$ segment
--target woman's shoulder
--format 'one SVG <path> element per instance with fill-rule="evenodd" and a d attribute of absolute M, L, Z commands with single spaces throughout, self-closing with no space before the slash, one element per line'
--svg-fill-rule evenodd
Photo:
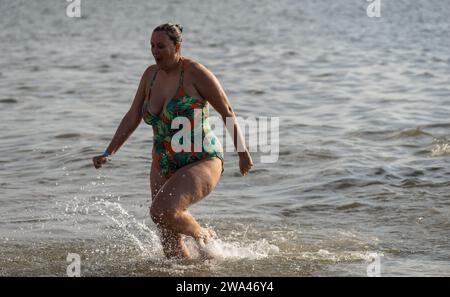
<path fill-rule="evenodd" d="M 144 72 L 143 75 L 146 78 L 148 78 L 154 75 L 154 74 L 157 70 L 157 65 L 155 64 L 151 64 L 153 65 L 149 65 Z"/>
<path fill-rule="evenodd" d="M 210 73 L 210 70 L 205 66 L 199 62 L 193 59 L 184 57 L 183 59 L 185 62 L 185 71 L 194 78 L 202 77 Z"/>
<path fill-rule="evenodd" d="M 157 70 L 157 65 L 155 64 L 148 66 L 143 73 L 141 79 L 141 83 L 143 83 L 145 87 L 145 95 L 148 95 L 148 92 L 151 82 L 152 79 Z"/>

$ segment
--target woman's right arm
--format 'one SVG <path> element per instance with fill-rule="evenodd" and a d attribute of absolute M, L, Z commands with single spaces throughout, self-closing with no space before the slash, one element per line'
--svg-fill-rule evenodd
<path fill-rule="evenodd" d="M 227 128 L 233 141 L 239 157 L 239 166 L 242 175 L 247 175 L 253 164 L 251 156 L 245 144 L 245 140 L 242 133 L 234 111 L 220 83 L 216 76 L 204 66 L 199 63 L 193 63 L 191 68 L 192 74 L 196 79 L 196 83 L 195 85 L 201 96 L 207 100 L 221 116 L 226 128 Z M 232 125 L 228 124 L 228 119 Z"/>
<path fill-rule="evenodd" d="M 152 70 L 150 65 L 144 72 L 142 76 L 131 107 L 122 119 L 117 129 L 115 134 L 107 148 L 105 152 L 111 155 L 115 154 L 139 125 L 142 119 L 142 115 L 141 112 L 143 103 L 145 99 L 146 91 L 146 83 L 148 82 L 149 74 Z M 96 169 L 100 168 L 102 164 L 106 163 L 107 159 L 102 154 L 93 158 L 93 162 Z"/>

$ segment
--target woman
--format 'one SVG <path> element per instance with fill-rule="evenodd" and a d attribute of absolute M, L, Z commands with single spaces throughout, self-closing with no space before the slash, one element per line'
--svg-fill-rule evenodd
<path fill-rule="evenodd" d="M 104 154 L 92 158 L 96 170 L 106 163 L 108 157 L 115 154 L 140 123 L 142 119 L 153 128 L 154 134 L 150 177 L 152 201 L 150 213 L 152 219 L 158 227 L 164 252 L 167 257 L 189 257 L 189 252 L 183 241 L 183 235 L 191 236 L 202 246 L 214 236 L 214 231 L 201 227 L 186 208 L 206 197 L 216 186 L 223 171 L 223 151 L 217 138 L 211 131 L 208 121 L 208 104 L 212 105 L 221 116 L 224 122 L 232 120 L 233 125 L 228 126 L 231 131 L 235 147 L 238 151 L 240 172 L 245 176 L 253 165 L 251 156 L 246 148 L 241 131 L 230 103 L 218 80 L 206 67 L 195 61 L 181 56 L 182 26 L 168 23 L 155 28 L 151 37 L 151 48 L 156 64 L 148 67 L 143 74 L 133 102 L 129 110 L 122 120 L 112 140 Z M 201 135 L 203 142 L 192 145 L 183 138 L 182 142 L 174 141 L 175 137 L 181 130 L 172 128 L 176 117 L 183 117 L 189 120 L 183 126 L 183 132 L 192 132 L 190 140 Z M 194 123 L 194 128 L 187 125 Z M 184 149 L 180 150 L 179 143 Z"/>

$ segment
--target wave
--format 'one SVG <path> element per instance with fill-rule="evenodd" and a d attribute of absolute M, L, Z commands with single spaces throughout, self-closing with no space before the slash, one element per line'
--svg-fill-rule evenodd
<path fill-rule="evenodd" d="M 366 130 L 353 132 L 348 134 L 351 137 L 357 137 L 376 141 L 385 140 L 393 140 L 406 138 L 419 137 L 427 136 L 428 137 L 434 137 L 432 134 L 423 130 L 423 127 L 412 128 L 399 130 L 394 130 L 376 131 Z"/>
<path fill-rule="evenodd" d="M 367 205 L 362 203 L 356 202 L 351 202 L 353 203 L 346 204 L 336 207 L 336 210 L 346 211 L 347 210 L 352 210 L 358 208 L 364 207 Z"/>
<path fill-rule="evenodd" d="M 414 137 L 429 136 L 433 137 L 433 135 L 429 133 L 424 131 L 419 127 L 415 128 L 409 129 L 407 129 L 397 132 L 394 133 L 387 138 L 390 139 L 397 139 Z"/>
<path fill-rule="evenodd" d="M 347 251 L 331 252 L 325 249 L 321 249 L 316 252 L 306 252 L 300 253 L 299 258 L 303 260 L 318 262 L 329 262 L 334 263 L 343 262 L 366 261 L 370 261 L 376 256 L 383 256 L 383 254 L 381 253 L 365 251 Z"/>
<path fill-rule="evenodd" d="M 329 189 L 340 190 L 355 187 L 360 187 L 360 188 L 373 185 L 380 185 L 384 184 L 383 182 L 376 180 L 365 180 L 353 178 L 343 178 L 341 179 L 336 180 L 326 183 L 325 183 L 320 186 L 321 188 L 329 190 Z"/>
<path fill-rule="evenodd" d="M 64 134 L 59 134 L 54 136 L 55 139 L 64 139 L 77 138 L 92 137 L 93 135 L 94 134 L 80 133 L 62 133 Z"/>
<path fill-rule="evenodd" d="M 11 104 L 18 103 L 18 100 L 13 98 L 7 98 L 3 99 L 0 99 L 0 103 L 6 103 Z"/>

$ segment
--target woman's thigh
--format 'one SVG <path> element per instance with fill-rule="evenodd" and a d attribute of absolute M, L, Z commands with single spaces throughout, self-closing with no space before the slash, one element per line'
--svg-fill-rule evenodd
<path fill-rule="evenodd" d="M 212 158 L 204 159 L 185 166 L 176 171 L 171 178 L 166 181 L 155 197 L 153 203 L 156 203 L 158 208 L 162 208 L 176 210 L 185 210 L 191 205 L 201 200 L 211 192 L 216 186 L 220 179 L 222 171 L 222 161 L 218 158 L 214 157 Z"/>

